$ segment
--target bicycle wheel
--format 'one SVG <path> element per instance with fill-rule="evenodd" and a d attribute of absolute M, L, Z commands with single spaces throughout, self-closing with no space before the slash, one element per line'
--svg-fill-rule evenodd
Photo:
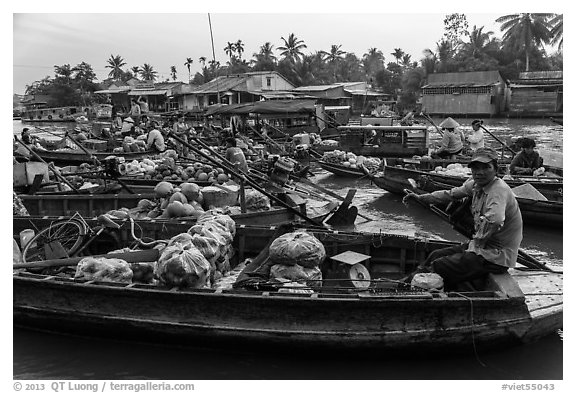
<path fill-rule="evenodd" d="M 71 255 L 80 248 L 84 241 L 87 233 L 87 229 L 84 223 L 79 220 L 71 219 L 54 223 L 42 230 L 31 239 L 26 245 L 22 253 L 23 262 L 39 261 L 54 258 L 55 255 L 62 257 L 65 255 Z"/>

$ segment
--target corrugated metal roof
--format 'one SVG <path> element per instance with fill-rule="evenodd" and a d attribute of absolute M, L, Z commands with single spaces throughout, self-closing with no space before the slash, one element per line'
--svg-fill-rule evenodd
<path fill-rule="evenodd" d="M 133 90 L 129 92 L 128 93 L 129 96 L 148 95 L 166 95 L 168 92 L 168 90 L 160 89 L 162 90 L 152 89 L 140 89 L 136 90 Z"/>
<path fill-rule="evenodd" d="M 226 76 L 220 76 L 211 81 L 204 84 L 200 86 L 196 89 L 192 91 L 195 94 L 216 93 L 234 89 L 239 85 L 245 82 L 248 76 L 241 77 L 239 76 L 228 77 Z"/>
<path fill-rule="evenodd" d="M 321 85 L 303 86 L 293 89 L 293 91 L 323 91 L 338 88 L 342 88 L 343 86 L 339 84 L 333 84 L 329 85 Z"/>
<path fill-rule="evenodd" d="M 487 86 L 495 84 L 502 83 L 503 79 L 498 71 L 475 71 L 471 72 L 441 73 L 433 73 L 428 75 L 428 85 L 432 85 L 436 86 L 441 85 L 450 86 L 448 85 L 460 86 L 469 83 L 475 86 Z"/>
<path fill-rule="evenodd" d="M 441 88 L 462 87 L 490 87 L 499 84 L 498 82 L 488 84 L 482 83 L 476 83 L 465 82 L 461 83 L 431 83 L 426 85 L 422 87 L 422 89 L 429 88 Z"/>
<path fill-rule="evenodd" d="M 363 95 L 370 96 L 388 96 L 389 94 L 366 90 L 358 89 L 354 90 L 348 89 L 343 89 L 348 93 L 354 95 L 360 95 L 365 96 Z"/>
<path fill-rule="evenodd" d="M 94 92 L 94 93 L 107 94 L 124 93 L 128 92 L 131 88 L 130 87 L 126 87 L 124 88 L 109 89 L 103 90 L 99 90 Z"/>
<path fill-rule="evenodd" d="M 271 114 L 309 113 L 310 112 L 315 112 L 315 100 L 275 100 L 271 101 L 260 101 L 252 103 L 234 104 L 215 107 L 211 107 L 206 111 L 205 115 L 230 114 L 246 114 L 250 113 Z"/>

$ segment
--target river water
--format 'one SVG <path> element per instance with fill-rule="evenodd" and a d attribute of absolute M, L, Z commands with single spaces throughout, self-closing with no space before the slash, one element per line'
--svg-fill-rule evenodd
<path fill-rule="evenodd" d="M 386 356 L 365 358 L 356 356 L 352 359 L 346 356 L 322 358 L 313 353 L 267 354 L 217 349 L 185 349 L 137 343 L 119 342 L 109 340 L 64 336 L 15 328 L 13 334 L 13 379 L 75 379 L 98 380 L 104 379 L 131 380 L 151 379 L 168 380 L 368 380 L 559 380 L 563 379 L 563 342 L 559 334 L 554 334 L 536 343 L 477 354 L 472 349 L 466 354 L 439 356 L 433 360 L 415 353 L 405 357 L 391 358 Z M 353 180 L 340 178 L 320 170 L 314 170 L 314 181 L 345 196 L 347 189 L 353 187 L 358 189 L 354 202 L 362 214 L 373 217 L 373 222 L 357 218 L 356 229 L 364 231 L 387 232 L 453 240 L 464 240 L 450 226 L 418 206 L 408 208 L 401 203 L 401 197 L 393 195 L 371 184 L 367 179 Z M 487 119 L 484 125 L 502 140 L 512 136 L 529 136 L 535 139 L 538 146 L 562 152 L 563 141 L 562 128 L 545 119 Z M 563 267 L 563 231 L 525 226 L 522 248 L 553 266 Z M 24 125 L 18 121 L 14 121 L 14 133 L 19 133 Z M 468 130 L 471 119 L 456 119 Z"/>

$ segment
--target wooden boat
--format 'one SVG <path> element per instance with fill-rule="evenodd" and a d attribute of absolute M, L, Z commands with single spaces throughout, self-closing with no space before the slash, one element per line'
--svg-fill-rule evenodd
<path fill-rule="evenodd" d="M 90 106 L 77 106 L 55 107 L 37 107 L 27 106 L 22 113 L 22 120 L 26 122 L 75 122 L 78 117 L 84 116 L 90 119 L 110 119 L 112 116 L 112 105 L 106 104 L 98 104 Z"/>
<path fill-rule="evenodd" d="M 57 165 L 67 166 L 68 165 L 77 165 L 91 161 L 90 157 L 81 150 L 58 151 L 54 151 L 42 149 L 36 149 L 34 150 L 45 162 L 53 162 Z M 118 153 L 95 151 L 90 151 L 91 154 L 99 160 L 102 161 L 107 157 L 112 156 L 112 155 L 130 161 L 135 159 L 148 158 L 156 153 L 151 151 L 133 152 L 126 152 Z"/>
<path fill-rule="evenodd" d="M 38 217 L 47 216 L 71 216 L 76 213 L 86 217 L 96 217 L 112 210 L 117 210 L 124 207 L 130 209 L 135 208 L 141 199 L 155 200 L 157 196 L 153 193 L 141 194 L 117 193 L 119 194 L 73 194 L 61 195 L 57 194 L 41 195 L 19 195 L 23 203 L 30 215 Z M 242 224 L 251 225 L 270 225 L 293 221 L 299 217 L 294 212 L 285 207 L 273 206 L 270 210 L 262 211 L 253 211 L 232 215 L 232 217 L 238 225 Z M 308 209 L 311 219 L 323 219 L 335 208 L 334 204 L 325 204 L 314 209 Z M 291 194 L 284 194 L 285 201 L 303 213 L 307 213 L 306 200 Z M 164 223 L 175 219 L 154 220 Z"/>
<path fill-rule="evenodd" d="M 358 178 L 366 176 L 365 172 L 360 168 L 352 168 L 344 166 L 339 164 L 326 162 L 327 161 L 317 160 L 318 164 L 321 168 L 338 176 L 349 177 L 354 177 Z"/>
<path fill-rule="evenodd" d="M 533 341 L 555 332 L 563 326 L 562 275 L 548 272 L 511 269 L 510 273 L 489 276 L 483 281 L 454 292 L 437 292 L 412 288 L 408 290 L 397 289 L 397 280 L 408 273 L 431 251 L 453 243 L 386 234 L 308 230 L 324 244 L 327 256 L 322 265 L 323 277 L 319 287 L 307 293 L 286 293 L 278 290 L 280 283 L 264 278 L 257 284 L 233 288 L 229 285 L 216 285 L 211 289 L 182 289 L 135 283 L 125 284 L 74 279 L 63 274 L 56 276 L 17 271 L 13 275 L 13 320 L 15 326 L 86 335 L 100 335 L 188 346 L 207 345 L 247 346 L 256 350 L 301 349 L 322 348 L 340 351 L 353 350 L 388 352 L 413 350 L 418 352 L 457 350 L 464 351 L 512 345 Z M 242 262 L 242 258 L 259 254 L 279 232 L 273 227 L 252 227 L 238 226 L 234 244 L 237 251 L 233 266 Z M 114 255 L 129 261 L 152 262 L 159 258 L 156 249 Z M 369 256 L 369 260 L 351 266 L 338 262 L 341 253 L 351 251 Z"/>
<path fill-rule="evenodd" d="M 467 178 L 466 177 L 450 176 L 430 171 L 425 171 L 395 166 L 384 165 L 383 171 L 375 175 L 369 175 L 372 181 L 379 187 L 396 194 L 404 194 L 404 189 L 412 187 L 407 179 L 412 179 L 416 181 L 422 176 L 426 176 L 430 179 L 437 182 L 454 187 L 462 185 Z M 516 176 L 511 180 L 506 180 L 506 183 L 512 188 L 525 184 L 531 184 L 550 201 L 563 201 L 563 178 L 556 178 L 525 176 Z"/>
<path fill-rule="evenodd" d="M 517 200 L 522 214 L 523 222 L 529 224 L 562 229 L 563 223 L 563 202 L 555 201 L 546 201 L 517 197 Z M 433 180 L 426 176 L 421 176 L 417 183 L 419 189 L 425 192 L 431 192 L 439 190 L 447 190 L 453 186 Z"/>

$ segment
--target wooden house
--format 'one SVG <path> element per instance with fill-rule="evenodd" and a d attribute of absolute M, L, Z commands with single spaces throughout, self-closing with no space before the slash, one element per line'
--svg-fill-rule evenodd
<path fill-rule="evenodd" d="M 563 71 L 538 71 L 536 72 L 521 72 L 518 80 L 512 81 L 510 85 L 509 116 L 555 116 L 562 115 L 563 109 Z"/>
<path fill-rule="evenodd" d="M 211 105 L 219 103 L 224 104 L 234 104 L 254 102 L 271 98 L 276 98 L 277 94 L 287 94 L 293 98 L 294 95 L 288 92 L 295 87 L 285 78 L 279 73 L 275 71 L 261 71 L 259 72 L 250 72 L 239 74 L 220 76 L 202 85 L 188 89 L 182 93 L 181 97 L 182 107 L 183 110 L 202 110 Z"/>
<path fill-rule="evenodd" d="M 479 115 L 492 116 L 501 114 L 505 111 L 507 86 L 506 82 L 498 71 L 476 71 L 472 72 L 444 73 L 428 74 L 427 84 L 422 87 L 422 107 L 430 115 L 442 115 L 475 116 Z"/>

